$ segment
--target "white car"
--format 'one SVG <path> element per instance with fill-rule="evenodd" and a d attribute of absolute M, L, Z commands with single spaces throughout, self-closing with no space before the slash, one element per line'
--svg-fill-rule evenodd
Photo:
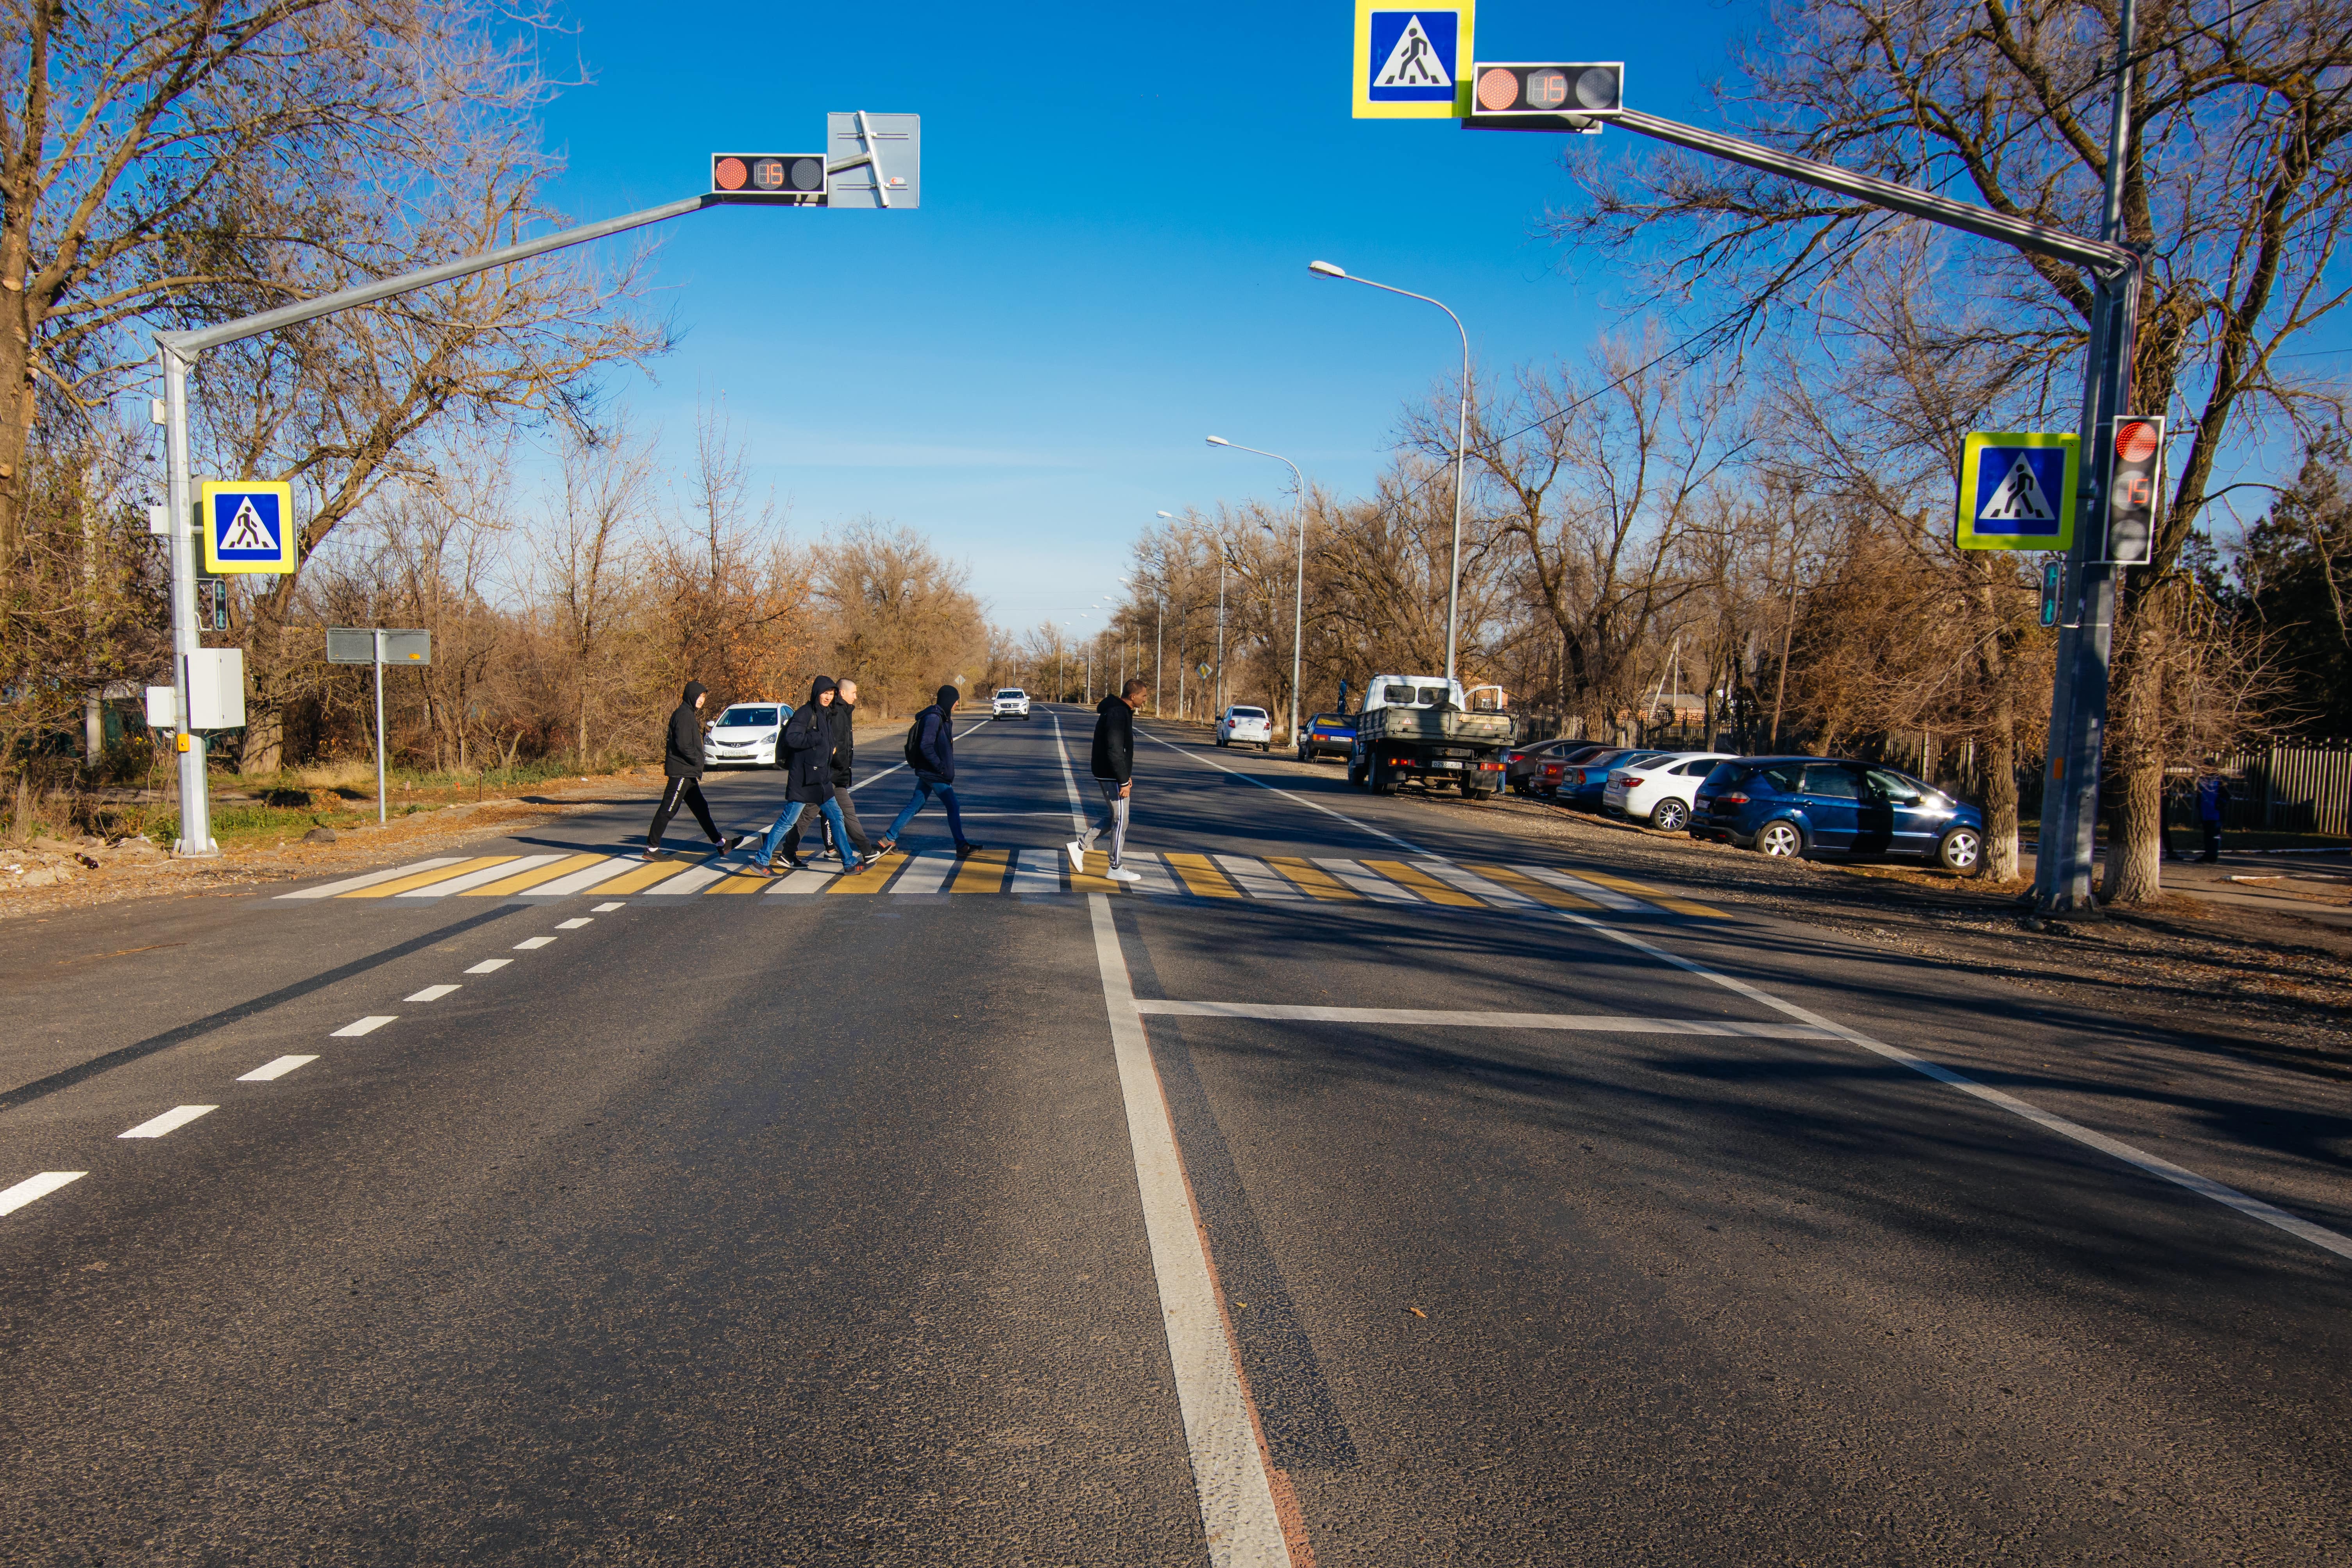
<path fill-rule="evenodd" d="M 1611 769 L 1602 792 L 1601 804 L 1606 812 L 1648 822 L 1654 826 L 1667 832 L 1685 831 L 1691 816 L 1693 795 L 1698 785 L 1722 761 L 1732 760 L 1730 754 L 1698 752 L 1667 753 L 1636 764 Z"/>
<path fill-rule="evenodd" d="M 1218 721 L 1215 731 L 1216 743 L 1221 747 L 1232 744 L 1255 744 L 1262 752 L 1270 750 L 1272 731 L 1270 716 L 1265 709 L 1248 706 L 1232 706 L 1227 708 Z"/>
<path fill-rule="evenodd" d="M 788 704 L 772 701 L 730 704 L 708 728 L 705 750 L 707 766 L 714 768 L 729 766 L 770 767 L 776 765 L 781 731 L 793 710 Z"/>
<path fill-rule="evenodd" d="M 994 694 L 992 713 L 997 719 L 1018 717 L 1025 721 L 1030 717 L 1030 699 L 1024 689 L 1017 688 L 999 689 Z"/>

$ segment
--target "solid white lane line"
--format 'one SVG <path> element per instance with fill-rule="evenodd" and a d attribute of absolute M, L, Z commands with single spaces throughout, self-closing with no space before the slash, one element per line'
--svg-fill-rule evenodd
<path fill-rule="evenodd" d="M 436 899 L 467 890 L 566 858 L 558 854 L 539 854 L 519 858 L 395 895 L 399 899 Z"/>
<path fill-rule="evenodd" d="M 587 892 L 600 883 L 612 879 L 632 866 L 641 863 L 635 857 L 616 856 L 530 889 L 520 896 L 528 898 L 557 897 Z"/>
<path fill-rule="evenodd" d="M 7 1215 L 84 1176 L 87 1172 L 43 1172 L 0 1191 L 0 1215 Z"/>
<path fill-rule="evenodd" d="M 367 1016 L 333 1032 L 330 1037 L 363 1037 L 395 1020 L 398 1016 Z"/>
<path fill-rule="evenodd" d="M 1013 894 L 1057 894 L 1062 890 L 1061 871 L 1066 861 L 1062 850 L 1024 847 L 1016 851 L 1013 860 L 1013 873 L 1009 889 Z"/>
<path fill-rule="evenodd" d="M 462 987 L 455 984 L 442 984 L 429 986 L 407 996 L 403 1000 L 412 1003 L 433 1002 L 456 992 Z"/>
<path fill-rule="evenodd" d="M 1425 901 L 1411 889 L 1371 872 L 1356 860 L 1344 858 L 1316 858 L 1312 862 L 1355 892 L 1376 901 L 1402 904 L 1421 904 Z"/>
<path fill-rule="evenodd" d="M 923 894 L 939 892 L 948 874 L 958 863 L 951 855 L 941 851 L 927 851 L 911 858 L 890 885 L 889 891 L 894 894 Z"/>
<path fill-rule="evenodd" d="M 539 936 L 524 940 L 515 944 L 512 951 L 528 951 L 536 950 L 553 943 L 557 939 L 552 936 Z"/>
<path fill-rule="evenodd" d="M 1305 901 L 1305 897 L 1269 867 L 1253 858 L 1216 853 L 1211 858 L 1251 898 L 1273 900 Z"/>
<path fill-rule="evenodd" d="M 1541 913 L 1548 907 L 1517 892 L 1442 860 L 1424 858 L 1411 862 L 1414 867 L 1437 879 L 1498 907 L 1523 913 Z"/>
<path fill-rule="evenodd" d="M 605 913 L 619 910 L 626 907 L 625 901 L 608 901 L 592 907 L 592 913 Z"/>
<path fill-rule="evenodd" d="M 1091 893 L 1088 900 L 1099 971 L 1172 1369 L 1212 1564 L 1216 1568 L 1256 1568 L 1291 1563 L 1247 1392 L 1244 1388 L 1179 1152 L 1106 894 Z"/>
<path fill-rule="evenodd" d="M 139 1139 L 160 1138 L 216 1109 L 210 1105 L 182 1105 L 117 1135 L 119 1139 Z"/>
<path fill-rule="evenodd" d="M 1063 736 L 1058 714 L 1051 715 L 1054 725 L 1055 743 L 1065 784 L 1074 837 L 1083 837 L 1087 825 L 1084 807 Z"/>
<path fill-rule="evenodd" d="M 449 856 L 431 858 L 317 887 L 278 895 L 280 900 L 308 900 L 321 899 L 373 886 L 418 872 L 459 863 L 465 857 Z"/>
<path fill-rule="evenodd" d="M 239 1077 L 237 1082 L 266 1082 L 274 1080 L 320 1058 L 314 1055 L 289 1055 L 279 1057 L 268 1063 Z"/>
<path fill-rule="evenodd" d="M 640 896 L 671 896 L 693 893 L 730 873 L 730 868 L 714 860 L 692 868 L 643 890 Z"/>
<path fill-rule="evenodd" d="M 1161 738 L 1139 730 L 1138 733 L 1174 751 L 1188 760 L 1214 768 L 1276 794 L 1296 804 L 1324 813 L 1360 830 L 1395 845 L 1413 855 L 1427 855 L 1428 851 L 1404 838 L 1360 820 L 1314 800 L 1289 792 L 1250 774 L 1195 753 Z"/>
<path fill-rule="evenodd" d="M 1150 1016 L 1222 1017 L 1341 1024 L 1393 1025 L 1633 1034 L 1656 1034 L 1773 1039 L 1826 1039 L 1838 1037 L 1828 1027 L 1815 1025 L 1622 1016 L 1354 1007 L 1151 999 L 1137 1000 L 1138 1012 Z"/>
<path fill-rule="evenodd" d="M 1568 873 L 1543 867 L 1522 865 L 1512 868 L 1524 875 L 1543 881 L 1610 910 L 1637 911 L 1648 908 L 1643 902 L 1623 893 Z"/>
<path fill-rule="evenodd" d="M 462 972 L 468 974 L 488 974 L 505 967 L 513 962 L 509 959 L 497 958 L 486 960 Z"/>
<path fill-rule="evenodd" d="M 564 931 L 581 929 L 593 922 L 593 917 L 575 917 L 559 922 L 555 929 L 559 931 Z"/>
<path fill-rule="evenodd" d="M 2020 1098 L 1982 1084 L 1927 1058 L 1875 1039 L 1733 977 L 1725 975 L 1602 921 L 1568 910 L 1554 910 L 1552 914 L 1827 1032 L 1838 1038 L 1969 1095 L 2056 1134 L 2080 1143 L 2345 1258 L 2352 1260 L 2352 1238 L 2120 1141 L 2045 1110 Z"/>

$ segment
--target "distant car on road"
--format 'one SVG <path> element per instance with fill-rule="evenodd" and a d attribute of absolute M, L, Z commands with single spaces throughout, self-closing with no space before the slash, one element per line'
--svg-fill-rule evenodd
<path fill-rule="evenodd" d="M 1245 706 L 1229 706 L 1218 720 L 1215 731 L 1216 744 L 1223 747 L 1232 744 L 1255 744 L 1263 752 L 1271 750 L 1271 718 L 1264 708 Z"/>
<path fill-rule="evenodd" d="M 1692 836 L 1721 839 L 1780 858 L 1824 854 L 1862 856 L 1899 855 L 1927 858 L 1965 877 L 1974 875 L 1980 866 L 1984 821 L 1980 809 L 1895 769 L 1852 759 L 1798 757 L 1741 758 L 1719 763 L 1702 783 L 1693 800 Z"/>
<path fill-rule="evenodd" d="M 1701 752 L 1672 753 L 1650 763 L 1622 763 L 1610 771 L 1601 795 L 1602 809 L 1609 813 L 1647 822 L 1653 826 L 1666 832 L 1681 831 L 1688 826 L 1694 794 L 1717 763 L 1733 759 L 1730 754 Z"/>
<path fill-rule="evenodd" d="M 1513 794 L 1526 795 L 1535 792 L 1545 763 L 1555 762 L 1574 762 L 1604 749 L 1601 744 L 1568 738 L 1559 738 L 1526 743 L 1507 750 L 1504 757 L 1506 787 Z"/>
<path fill-rule="evenodd" d="M 1553 792 L 1553 798 L 1560 804 L 1588 811 L 1599 811 L 1611 769 L 1650 761 L 1666 754 L 1654 750 L 1618 749 L 1598 752 L 1567 767 Z"/>
<path fill-rule="evenodd" d="M 994 694 L 991 716 L 999 719 L 1017 717 L 1026 721 L 1030 716 L 1030 699 L 1024 689 L 1017 688 L 999 689 Z"/>
<path fill-rule="evenodd" d="M 782 730 L 794 710 L 790 705 L 770 700 L 731 704 L 707 728 L 706 762 L 709 767 L 740 766 L 771 767 L 776 765 L 776 752 Z"/>
<path fill-rule="evenodd" d="M 1327 755 L 1348 756 L 1352 750 L 1355 729 L 1353 716 L 1338 712 L 1314 714 L 1302 724 L 1297 747 L 1297 761 L 1311 762 Z"/>

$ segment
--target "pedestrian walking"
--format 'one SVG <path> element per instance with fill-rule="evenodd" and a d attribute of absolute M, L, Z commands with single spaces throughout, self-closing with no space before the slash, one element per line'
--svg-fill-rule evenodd
<path fill-rule="evenodd" d="M 836 695 L 836 684 L 831 677 L 818 676 L 813 680 L 808 701 L 794 713 L 782 731 L 779 742 L 787 752 L 787 805 L 766 834 L 760 863 L 764 872 L 773 877 L 780 843 L 793 829 L 806 807 L 814 805 L 831 828 L 836 844 L 846 846 L 850 841 L 833 792 L 834 726 L 830 710 Z M 845 848 L 844 874 L 855 874 L 864 869 L 867 861 L 852 859 Z M 786 862 L 794 869 L 802 868 L 797 858 L 787 856 Z"/>
<path fill-rule="evenodd" d="M 666 827 L 681 805 L 688 806 L 714 846 L 723 851 L 740 846 L 751 837 L 746 833 L 730 842 L 717 829 L 698 782 L 705 771 L 704 732 L 698 715 L 706 700 L 707 689 L 697 680 L 686 683 L 681 702 L 669 718 L 664 759 L 665 788 L 646 836 L 646 846 L 640 858 L 648 861 L 656 860 Z"/>
<path fill-rule="evenodd" d="M 871 860 L 877 851 L 861 824 L 850 791 L 853 784 L 855 703 L 857 692 L 856 683 L 849 679 L 838 681 L 831 709 L 834 742 L 831 762 L 832 797 L 847 829 L 848 838 L 861 858 Z M 829 844 L 812 858 L 832 856 L 846 863 L 848 858 L 832 832 L 831 820 L 820 816 Z M 803 824 L 796 822 L 786 835 L 782 847 L 787 859 L 795 861 Z"/>
<path fill-rule="evenodd" d="M 1084 872 L 1084 857 L 1105 833 L 1110 836 L 1108 878 L 1121 882 L 1140 881 L 1140 874 L 1123 868 L 1123 847 L 1130 816 L 1134 749 L 1132 718 L 1148 696 L 1149 684 L 1137 678 L 1127 682 L 1118 695 L 1106 697 L 1097 707 L 1090 772 L 1102 797 L 1103 819 L 1065 846 L 1074 871 Z"/>
<path fill-rule="evenodd" d="M 965 837 L 954 789 L 953 710 L 961 693 L 953 685 L 942 685 L 935 691 L 935 704 L 920 712 L 906 747 L 906 759 L 916 776 L 916 791 L 879 841 L 879 851 L 890 853 L 908 825 L 927 802 L 936 796 L 943 803 L 959 858 L 967 857 L 984 847 Z"/>
<path fill-rule="evenodd" d="M 2209 758 L 2207 768 L 2199 779 L 2196 788 L 2198 813 L 2203 837 L 2203 851 L 2200 859 L 2205 863 L 2213 863 L 2219 860 L 2222 820 L 2230 797 L 2227 782 Z"/>

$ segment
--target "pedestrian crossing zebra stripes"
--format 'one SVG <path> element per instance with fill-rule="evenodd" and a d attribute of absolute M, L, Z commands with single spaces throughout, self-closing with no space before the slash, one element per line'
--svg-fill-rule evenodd
<path fill-rule="evenodd" d="M 1130 897 L 1281 903 L 1297 908 L 1348 903 L 1528 912 L 1545 907 L 1603 915 L 1665 912 L 1706 919 L 1729 918 L 1713 907 L 1602 871 L 1419 858 L 1362 859 L 1129 850 L 1125 864 L 1139 880 L 1110 880 L 1104 851 L 1088 852 L 1084 869 L 1072 869 L 1060 847 L 989 848 L 960 859 L 948 850 L 893 851 L 856 877 L 814 865 L 771 879 L 742 859 L 716 856 L 664 856 L 648 864 L 637 857 L 582 853 L 441 857 L 277 895 L 278 900 L 382 900 L 402 904 L 446 898 L 556 899 L 582 895 L 633 895 L 662 900 L 698 897 L 1043 895 L 1097 891 Z"/>

